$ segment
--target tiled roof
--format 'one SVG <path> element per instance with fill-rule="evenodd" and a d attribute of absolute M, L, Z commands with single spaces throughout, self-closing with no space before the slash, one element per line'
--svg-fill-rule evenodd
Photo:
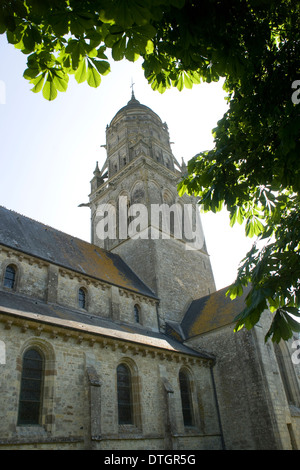
<path fill-rule="evenodd" d="M 182 321 L 181 326 L 185 339 L 202 334 L 233 323 L 235 318 L 245 307 L 245 298 L 250 288 L 245 289 L 242 296 L 232 300 L 226 294 L 228 287 L 227 287 L 201 298 L 192 301 Z"/>
<path fill-rule="evenodd" d="M 118 255 L 109 252 L 94 245 L 62 232 L 36 221 L 0 206 L 0 244 L 76 272 L 135 292 L 149 297 L 156 298 L 155 294 L 150 290 Z"/>
<path fill-rule="evenodd" d="M 145 328 L 133 325 L 116 322 L 111 319 L 89 314 L 78 310 L 54 304 L 49 304 L 39 300 L 29 298 L 25 296 L 14 293 L 0 291 L 0 315 L 5 314 L 16 318 L 55 326 L 100 336 L 122 341 L 126 341 L 150 347 L 162 349 L 171 352 L 175 352 L 187 354 L 206 359 L 213 359 L 213 356 L 203 351 L 199 352 L 188 347 L 162 333 L 149 330 Z"/>

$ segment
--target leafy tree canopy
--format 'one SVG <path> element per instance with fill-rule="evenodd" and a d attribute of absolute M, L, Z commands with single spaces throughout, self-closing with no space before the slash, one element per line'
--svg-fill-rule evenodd
<path fill-rule="evenodd" d="M 188 175 L 179 185 L 179 193 L 197 194 L 204 210 L 218 212 L 224 207 L 228 210 L 231 224 L 244 223 L 246 235 L 265 242 L 263 247 L 255 243 L 240 265 L 236 281 L 228 290 L 232 298 L 242 293 L 245 286 L 251 285 L 244 311 L 238 316 L 236 330 L 242 327 L 251 328 L 258 322 L 264 310 L 270 308 L 275 316 L 266 337 L 278 342 L 290 338 L 293 331 L 300 331 L 299 324 L 293 317 L 299 316 L 300 296 L 300 199 L 299 195 L 300 183 L 300 3 L 294 0 L 77 0 L 3 0 L 0 6 L 0 34 L 6 33 L 7 40 L 29 57 L 24 77 L 30 81 L 34 92 L 42 91 L 44 98 L 54 100 L 59 92 L 66 91 L 70 74 L 74 74 L 78 83 L 86 81 L 92 87 L 100 86 L 101 76 L 110 72 L 110 64 L 106 54 L 110 51 L 112 59 L 133 61 L 142 56 L 145 76 L 153 89 L 162 92 L 173 86 L 181 90 L 202 82 L 217 81 L 224 76 L 229 108 L 214 130 L 215 145 L 212 150 L 199 153 L 188 163 Z"/>

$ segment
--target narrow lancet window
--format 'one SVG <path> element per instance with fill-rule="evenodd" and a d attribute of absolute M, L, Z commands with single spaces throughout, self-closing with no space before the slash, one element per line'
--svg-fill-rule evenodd
<path fill-rule="evenodd" d="M 180 389 L 181 395 L 182 409 L 184 425 L 187 426 L 193 426 L 193 414 L 191 398 L 190 381 L 188 375 L 185 371 L 180 371 L 179 376 Z"/>
<path fill-rule="evenodd" d="M 132 385 L 131 374 L 130 370 L 126 364 L 120 364 L 117 368 L 117 382 L 118 404 L 118 421 L 120 425 L 133 424 L 132 396 Z"/>
<path fill-rule="evenodd" d="M 4 282 L 3 285 L 8 288 L 13 289 L 15 285 L 16 275 L 16 270 L 14 266 L 10 265 L 6 267 L 4 278 Z"/>
<path fill-rule="evenodd" d="M 33 349 L 29 349 L 24 353 L 22 365 L 22 369 L 21 384 L 19 406 L 18 425 L 40 425 L 40 420 L 42 401 L 42 389 L 43 385 L 44 363 L 43 358 L 37 350 Z"/>
<path fill-rule="evenodd" d="M 134 305 L 134 319 L 136 323 L 140 323 L 140 307 L 138 305 Z"/>
<path fill-rule="evenodd" d="M 80 308 L 86 308 L 86 293 L 84 289 L 82 288 L 80 288 L 78 292 L 78 304 Z"/>

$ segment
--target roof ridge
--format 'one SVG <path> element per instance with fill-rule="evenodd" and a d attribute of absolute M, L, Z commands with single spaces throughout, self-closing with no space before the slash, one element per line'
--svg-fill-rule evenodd
<path fill-rule="evenodd" d="M 87 241 L 62 231 L 26 216 L 14 210 L 10 210 L 3 206 L 0 206 L 0 220 L 3 230 L 0 231 L 0 243 L 31 255 L 93 278 L 99 279 L 112 285 L 116 285 L 121 288 L 136 292 L 142 295 L 157 299 L 156 295 L 150 287 L 136 274 L 119 254 L 114 253 Z M 109 263 L 110 269 L 108 272 L 103 269 L 104 263 Z M 98 257 L 103 259 L 100 267 Z M 11 236 L 15 233 L 16 240 Z M 17 243 L 17 248 L 13 243 Z"/>
<path fill-rule="evenodd" d="M 13 213 L 24 218 L 40 225 L 44 227 L 68 236 L 93 246 L 102 250 L 101 248 L 77 236 L 63 231 L 63 230 L 56 228 L 38 220 L 23 214 L 12 209 L 9 209 L 4 206 L 0 205 L 0 209 L 4 209 L 11 213 Z M 108 251 L 104 249 L 103 250 Z"/>

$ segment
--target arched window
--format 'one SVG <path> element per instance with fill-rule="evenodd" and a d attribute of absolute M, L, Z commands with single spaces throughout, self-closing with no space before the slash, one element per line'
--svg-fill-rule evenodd
<path fill-rule="evenodd" d="M 136 323 L 140 323 L 140 308 L 137 304 L 135 305 L 134 306 L 134 319 Z"/>
<path fill-rule="evenodd" d="M 120 425 L 129 424 L 133 424 L 133 417 L 132 394 L 132 385 L 131 374 L 130 370 L 128 366 L 124 364 L 120 364 L 117 368 L 117 383 L 118 405 L 118 421 Z"/>
<path fill-rule="evenodd" d="M 29 349 L 23 354 L 22 371 L 19 405 L 18 425 L 36 425 L 40 424 L 42 397 L 43 380 L 44 372 L 44 361 L 42 355 L 35 349 Z"/>
<path fill-rule="evenodd" d="M 80 288 L 78 292 L 78 303 L 79 307 L 85 309 L 86 307 L 86 293 L 85 289 L 81 288 Z"/>
<path fill-rule="evenodd" d="M 179 380 L 181 396 L 182 410 L 183 416 L 184 426 L 194 426 L 193 413 L 191 397 L 191 393 L 190 382 L 188 374 L 186 371 L 181 370 L 179 374 Z"/>
<path fill-rule="evenodd" d="M 14 266 L 13 265 L 9 265 L 8 267 L 7 265 L 5 272 L 3 285 L 8 288 L 13 289 L 15 285 L 16 275 L 16 270 Z"/>

